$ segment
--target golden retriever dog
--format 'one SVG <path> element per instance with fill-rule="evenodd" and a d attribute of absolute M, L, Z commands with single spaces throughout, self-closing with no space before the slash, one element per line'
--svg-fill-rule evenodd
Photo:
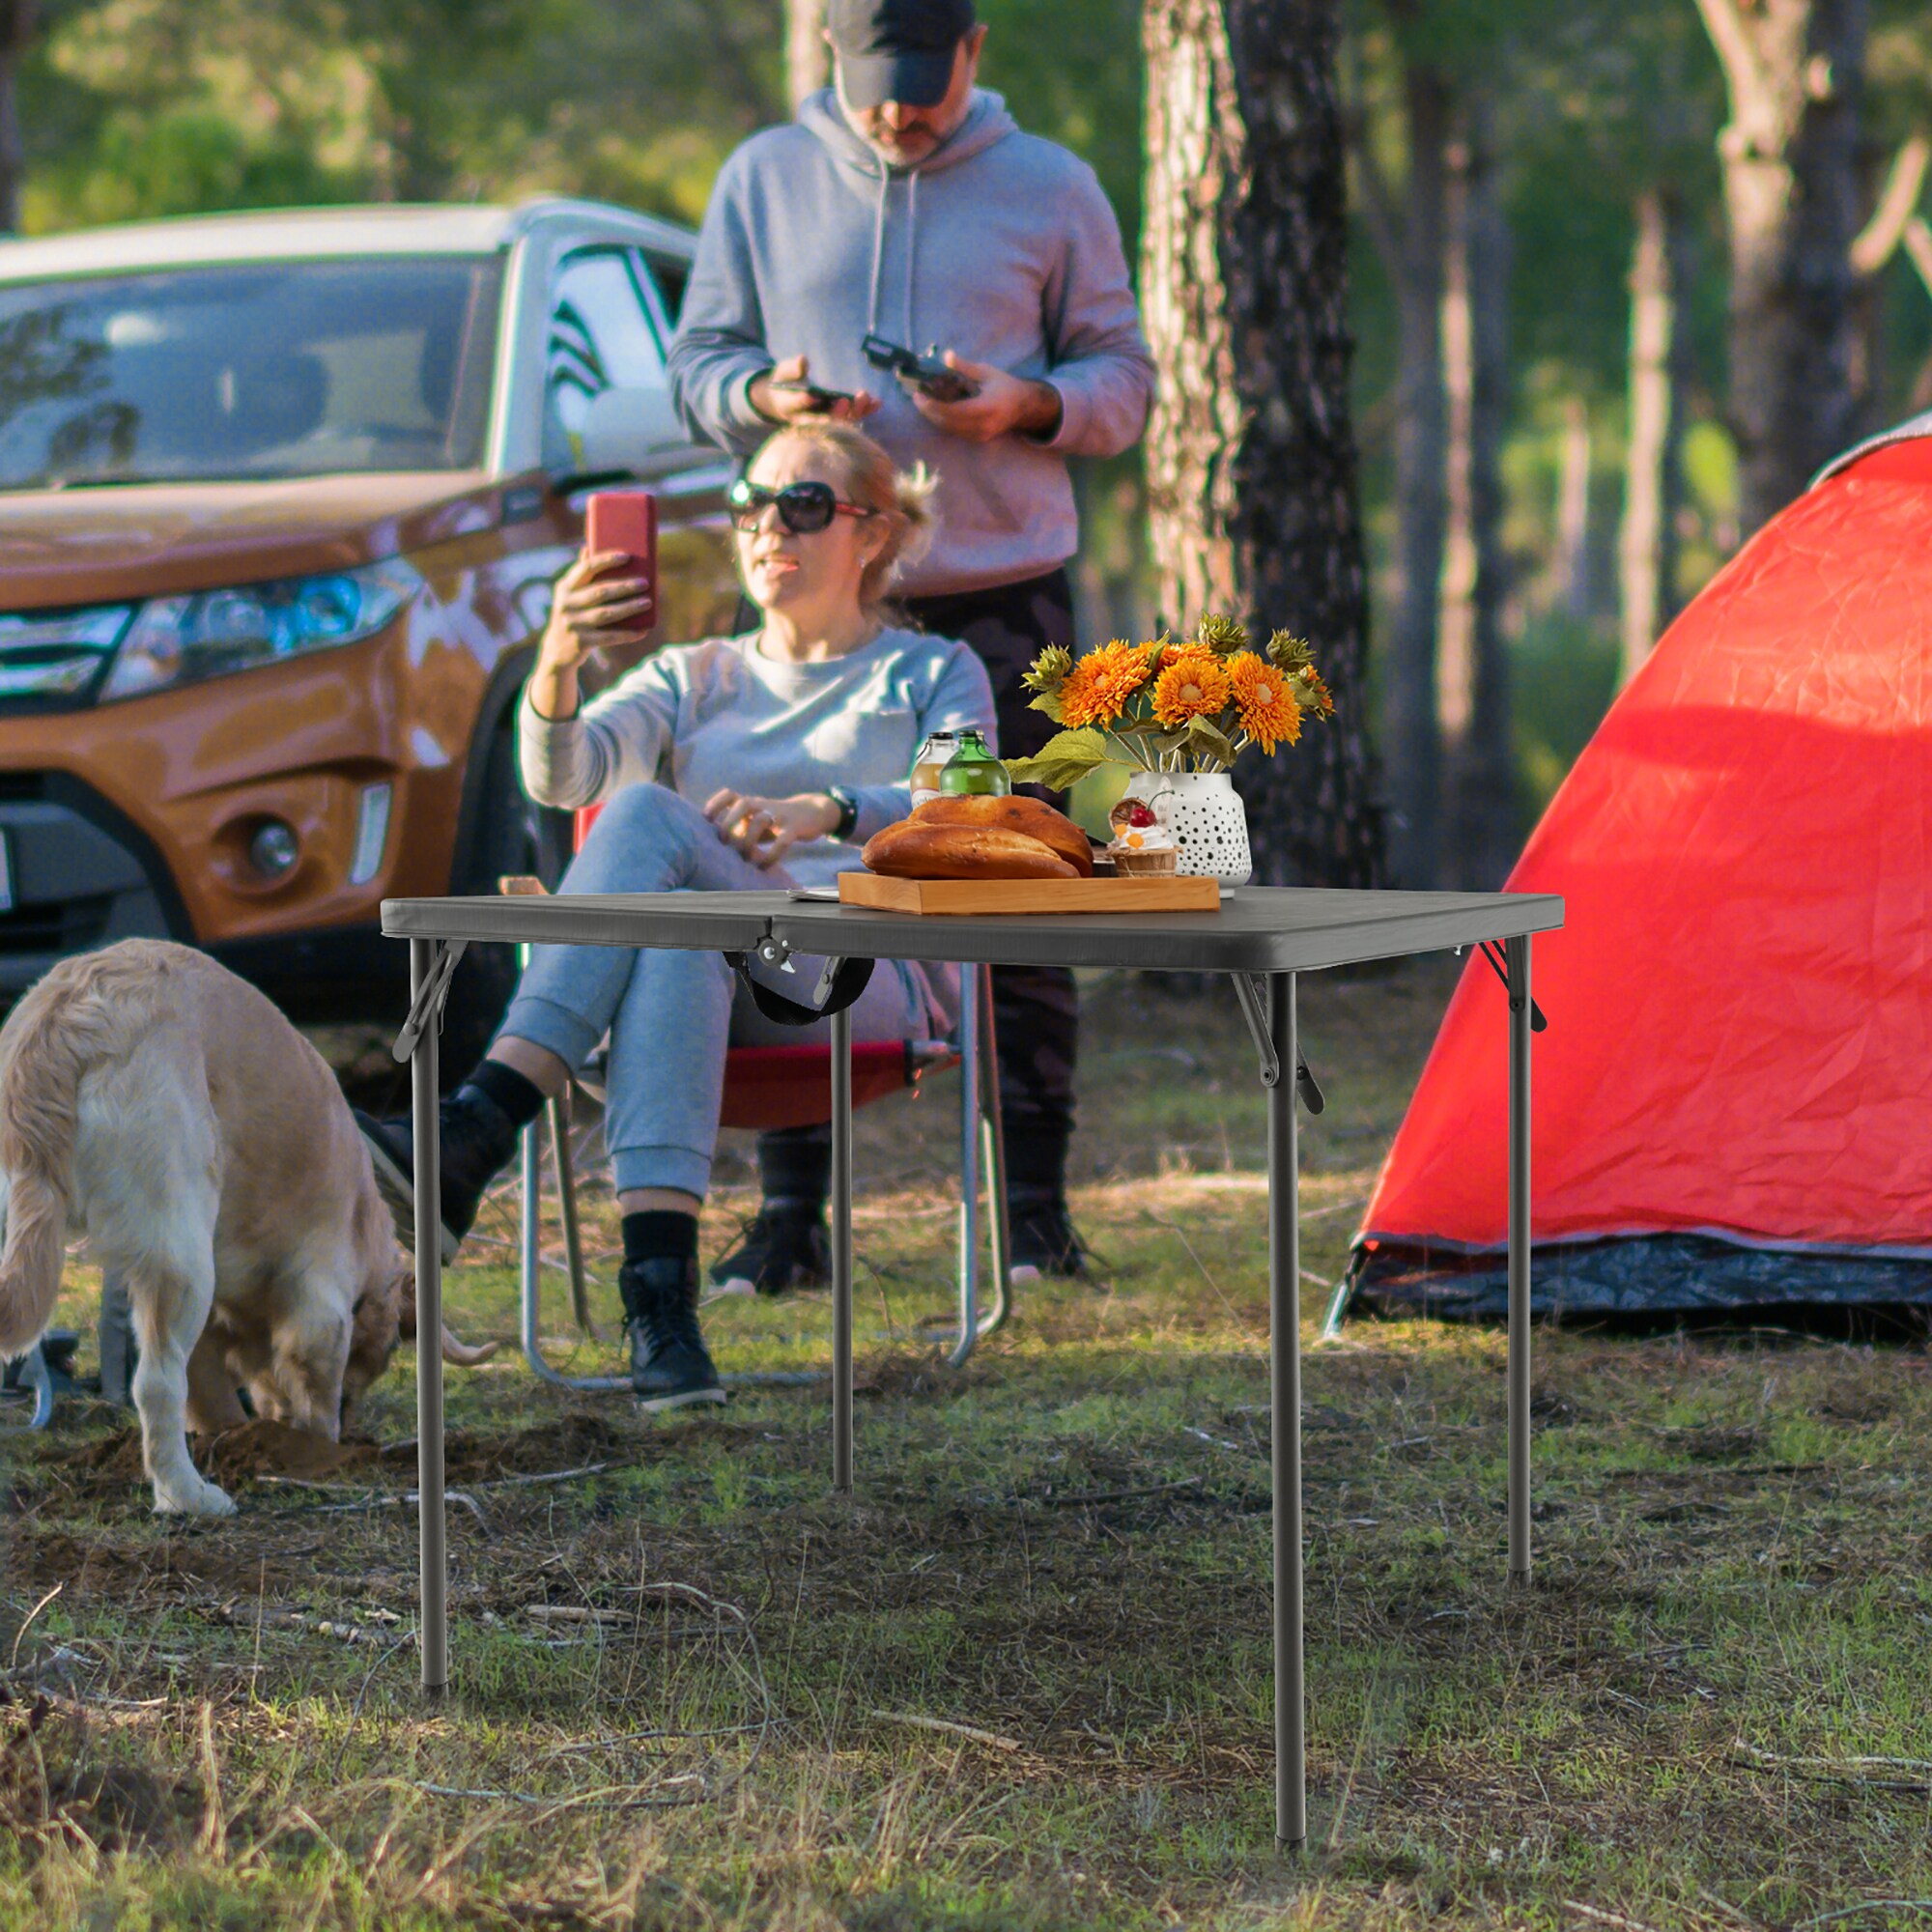
<path fill-rule="evenodd" d="M 337 1440 L 348 1405 L 381 1375 L 414 1316 L 413 1265 L 399 1245 L 350 1112 L 327 1065 L 266 997 L 198 951 L 161 941 L 132 940 L 57 965 L 16 1005 L 0 1035 L 0 1357 L 23 1352 L 43 1333 L 55 1306 L 67 1239 L 84 1233 L 92 1259 L 127 1281 L 140 1356 L 132 1390 L 157 1512 L 229 1515 L 231 1498 L 193 1468 L 185 1433 L 213 1434 L 245 1419 L 236 1389 L 246 1387 L 257 1415 Z M 492 1350 L 468 1350 L 443 1333 L 443 1355 L 454 1361 L 485 1360 Z"/>

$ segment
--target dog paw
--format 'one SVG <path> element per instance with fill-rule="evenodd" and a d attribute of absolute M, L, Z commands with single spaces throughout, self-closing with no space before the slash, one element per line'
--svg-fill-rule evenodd
<path fill-rule="evenodd" d="M 185 1487 L 156 1491 L 155 1513 L 224 1517 L 236 1514 L 237 1505 L 219 1486 L 198 1480 L 191 1489 Z"/>

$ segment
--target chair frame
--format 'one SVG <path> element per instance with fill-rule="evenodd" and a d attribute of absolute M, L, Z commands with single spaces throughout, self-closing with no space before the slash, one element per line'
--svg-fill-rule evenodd
<path fill-rule="evenodd" d="M 1011 1264 L 990 967 L 962 968 L 958 1034 L 961 1195 L 957 1241 L 958 1333 L 946 1360 L 953 1368 L 963 1367 L 981 1339 L 1004 1326 L 1011 1311 Z M 539 1124 L 533 1122 L 523 1133 L 521 1155 L 520 1340 L 525 1357 L 538 1378 L 557 1388 L 585 1393 L 630 1392 L 629 1376 L 572 1376 L 546 1360 L 541 1343 L 541 1187 L 543 1156 Z M 561 1096 L 549 1101 L 545 1116 L 558 1184 L 559 1212 L 574 1316 L 582 1333 L 591 1330 L 565 1102 Z M 731 1386 L 807 1385 L 823 1379 L 817 1372 L 770 1372 L 723 1378 Z M 990 1306 L 981 1314 L 980 1290 L 980 1187 L 983 1172 L 986 1199 L 984 1212 L 992 1268 Z"/>

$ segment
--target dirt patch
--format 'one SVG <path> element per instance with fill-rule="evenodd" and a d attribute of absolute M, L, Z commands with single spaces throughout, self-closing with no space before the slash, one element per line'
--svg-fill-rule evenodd
<path fill-rule="evenodd" d="M 668 1431 L 632 1422 L 628 1427 L 598 1411 L 574 1410 L 527 1428 L 505 1432 L 451 1431 L 445 1435 L 445 1473 L 449 1482 L 479 1482 L 509 1475 L 545 1473 L 604 1462 L 623 1463 L 657 1461 L 673 1445 L 688 1445 L 693 1434 L 725 1433 L 688 1427 Z M 398 1445 L 381 1459 L 384 1468 L 400 1468 L 413 1476 L 415 1450 Z"/>
<path fill-rule="evenodd" d="M 568 1411 L 526 1428 L 487 1432 L 455 1429 L 445 1435 L 445 1475 L 452 1484 L 558 1471 L 599 1463 L 635 1465 L 687 1453 L 707 1440 L 734 1443 L 755 1438 L 757 1432 L 732 1422 L 692 1419 L 669 1426 L 587 1410 Z M 212 1438 L 189 1438 L 196 1468 L 209 1478 L 235 1492 L 258 1477 L 282 1476 L 305 1481 L 404 1486 L 414 1482 L 417 1456 L 413 1440 L 382 1445 L 361 1437 L 338 1443 L 267 1421 L 254 1421 Z M 145 1486 L 138 1426 L 51 1454 L 47 1461 L 65 1470 L 84 1496 Z"/>
<path fill-rule="evenodd" d="M 253 1595 L 260 1589 L 298 1587 L 310 1577 L 309 1561 L 322 1546 L 318 1540 L 298 1547 L 263 1543 L 246 1532 L 272 1526 L 247 1520 L 191 1520 L 195 1526 L 158 1542 L 129 1546 L 56 1532 L 19 1537 L 10 1552 L 20 1576 L 37 1590 L 61 1583 L 67 1602 L 96 1596 L 126 1605 L 205 1594 L 210 1589 Z"/>
<path fill-rule="evenodd" d="M 956 1397 L 966 1389 L 980 1385 L 986 1379 L 984 1364 L 977 1357 L 960 1370 L 948 1367 L 938 1350 L 884 1350 L 855 1365 L 854 1395 L 870 1399 Z"/>
<path fill-rule="evenodd" d="M 365 1437 L 337 1442 L 271 1421 L 255 1420 L 213 1437 L 191 1436 L 188 1445 L 197 1469 L 206 1477 L 228 1488 L 254 1476 L 276 1474 L 315 1479 L 375 1461 L 380 1447 Z M 140 1431 L 136 1425 L 110 1436 L 82 1443 L 50 1459 L 64 1466 L 113 1484 L 144 1482 Z"/>

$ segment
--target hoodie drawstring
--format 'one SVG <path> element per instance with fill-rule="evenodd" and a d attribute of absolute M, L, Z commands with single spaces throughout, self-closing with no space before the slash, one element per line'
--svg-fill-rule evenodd
<path fill-rule="evenodd" d="M 879 190 L 876 206 L 867 316 L 867 333 L 877 333 L 889 199 L 893 178 L 890 168 L 882 162 L 878 179 Z M 916 168 L 908 174 L 906 254 L 903 321 L 900 345 L 918 352 L 913 338 L 917 222 L 917 192 L 920 176 Z"/>
<path fill-rule="evenodd" d="M 890 169 L 881 161 L 878 179 L 879 190 L 876 208 L 867 317 L 867 333 L 877 333 L 887 209 L 891 179 Z"/>
<path fill-rule="evenodd" d="M 919 353 L 914 337 L 914 293 L 917 231 L 917 192 L 920 177 L 916 168 L 908 177 L 908 216 L 907 221 L 903 345 L 915 354 Z"/>

